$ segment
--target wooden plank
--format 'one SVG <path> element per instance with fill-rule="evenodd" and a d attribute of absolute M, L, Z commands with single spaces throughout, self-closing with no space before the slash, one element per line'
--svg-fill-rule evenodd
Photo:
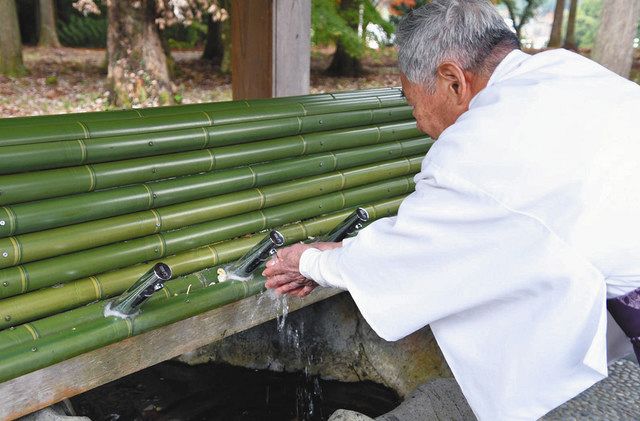
<path fill-rule="evenodd" d="M 262 295 L 254 296 L 176 323 L 113 344 L 87 353 L 0 384 L 0 420 L 12 420 L 145 368 L 193 350 L 210 343 L 265 322 L 278 316 L 276 307 L 273 300 L 267 299 Z M 289 298 L 289 312 L 294 311 L 337 294 L 341 290 L 321 288 L 304 299 Z"/>
<path fill-rule="evenodd" d="M 274 83 L 273 92 L 275 97 L 308 94 L 310 85 L 311 9 L 311 0 L 276 0 L 274 23 L 275 30 L 274 35 L 275 54 L 274 63 Z"/>
<path fill-rule="evenodd" d="M 232 53 L 232 85 L 233 99 L 272 98 L 273 84 L 273 0 L 232 0 L 231 23 Z"/>

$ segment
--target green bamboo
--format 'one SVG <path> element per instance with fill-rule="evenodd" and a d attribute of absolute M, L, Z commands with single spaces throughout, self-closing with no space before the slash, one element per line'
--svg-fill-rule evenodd
<path fill-rule="evenodd" d="M 163 115 L 119 120 L 81 122 L 19 126 L 11 128 L 0 139 L 0 146 L 8 146 L 82 139 L 92 139 L 113 136 L 119 136 L 144 132 L 148 133 L 195 128 L 202 128 L 221 125 L 243 123 L 291 117 L 301 117 L 353 111 L 405 107 L 407 103 L 403 97 L 396 96 L 386 97 L 375 97 L 351 98 L 320 102 L 302 103 L 296 102 L 273 105 L 259 105 L 245 109 L 225 109 L 214 111 L 203 111 L 175 114 L 168 116 Z"/>
<path fill-rule="evenodd" d="M 139 262 L 153 260 L 204 245 L 277 226 L 297 220 L 304 219 L 356 205 L 406 193 L 414 187 L 412 177 L 400 177 L 394 179 L 373 183 L 364 187 L 357 187 L 300 201 L 289 203 L 239 215 L 193 225 L 180 229 L 139 238 L 126 242 L 112 244 L 74 253 L 33 262 L 0 270 L 0 297 L 7 297 L 91 275 L 128 266 Z"/>
<path fill-rule="evenodd" d="M 323 174 L 333 171 L 370 163 L 425 153 L 432 141 L 424 137 L 339 151 L 314 154 L 304 158 L 294 158 L 261 164 L 249 165 L 245 167 L 212 172 L 126 187 L 4 207 L 0 207 L 0 233 L 0 237 L 36 231 L 159 207 L 289 180 L 293 178 Z M 301 145 L 311 151 L 317 151 L 309 144 L 316 144 L 317 148 L 332 147 L 333 141 L 326 142 L 318 138 L 317 142 L 309 142 Z M 37 177 L 21 184 L 26 193 L 28 186 L 38 190 Z M 61 189 L 65 181 L 74 182 L 72 178 L 50 178 Z M 5 187 L 19 194 L 20 183 Z M 81 182 L 86 173 L 73 172 Z M 104 187 L 114 187 L 103 180 L 99 180 Z M 230 156 L 229 160 L 237 165 L 239 161 Z M 84 182 L 96 184 L 96 180 L 92 178 Z M 113 174 L 118 175 L 117 169 Z"/>
<path fill-rule="evenodd" d="M 412 121 L 355 128 L 305 134 L 256 142 L 244 145 L 231 145 L 209 149 L 143 158 L 18 174 L 0 176 L 0 205 L 5 205 L 62 196 L 66 195 L 190 174 L 265 161 L 264 154 L 272 152 L 268 159 L 276 159 L 289 157 L 293 150 L 301 150 L 303 155 L 316 151 L 340 149 L 416 136 L 418 132 Z M 229 159 L 240 155 L 248 158 L 231 162 Z M 307 151 L 308 142 L 314 146 Z M 290 149 L 282 151 L 283 146 Z M 335 118 L 343 118 L 337 114 Z"/>
<path fill-rule="evenodd" d="M 263 290 L 262 282 L 225 288 L 200 302 L 199 294 L 209 293 L 216 266 L 242 256 L 255 238 L 230 239 L 331 212 L 339 213 L 315 220 L 325 230 L 316 232 L 312 220 L 279 228 L 291 242 L 328 232 L 327 220 L 341 221 L 352 207 L 376 201 L 367 211 L 378 216 L 394 212 L 402 198 L 413 188 L 411 177 L 432 141 L 417 135 L 414 121 L 408 121 L 411 111 L 399 90 L 386 90 L 214 104 L 123 112 L 121 117 L 107 113 L 6 122 L 0 119 L 0 127 L 13 128 L 0 138 L 0 154 L 6 163 L 0 171 L 15 174 L 0 176 L 0 206 L 0 229 L 0 283 L 0 307 L 0 327 L 19 326 L 0 331 L 0 377 L 28 371 L 194 314 Z M 101 301 L 85 307 L 77 307 L 119 294 L 149 268 L 147 262 L 163 258 L 181 278 L 169 282 L 164 290 L 146 303 L 141 317 L 131 326 L 104 324 Z M 164 310 L 145 319 L 158 308 Z"/>
<path fill-rule="evenodd" d="M 0 269 L 20 264 L 126 240 L 184 227 L 190 225 L 276 205 L 286 203 L 386 179 L 418 173 L 423 156 L 403 158 L 330 173 L 227 194 L 109 218 L 0 239 L 0 260 Z"/>
<path fill-rule="evenodd" d="M 353 91 L 284 97 L 271 99 L 265 99 L 230 101 L 211 103 L 156 107 L 143 109 L 128 109 L 94 112 L 74 113 L 40 116 L 5 118 L 0 120 L 0 129 L 10 128 L 29 125 L 56 124 L 80 121 L 86 122 L 136 118 L 163 115 L 164 116 L 191 111 L 200 111 L 204 110 L 213 111 L 220 109 L 242 109 L 257 105 L 267 105 L 275 103 L 294 102 L 311 102 L 340 99 L 379 96 L 400 96 L 402 91 L 398 88 L 375 88 L 367 90 Z"/>
<path fill-rule="evenodd" d="M 265 139 L 310 133 L 310 126 L 303 124 L 305 120 L 296 117 L 212 127 L 149 133 L 144 133 L 84 140 L 80 139 L 39 144 L 30 144 L 0 147 L 0 154 L 5 160 L 0 170 L 0 174 L 7 174 L 119 160 L 143 157 L 247 143 Z M 323 130 L 327 130 L 333 127 L 347 126 L 352 131 L 363 130 L 352 126 L 361 126 L 373 120 L 371 113 L 347 113 L 353 118 L 346 122 L 344 113 L 322 115 L 325 120 Z M 396 126 L 398 130 L 412 130 L 415 137 L 419 134 L 414 121 L 380 125 L 380 131 L 390 131 Z M 336 131 L 327 131 L 313 134 L 332 136 Z"/>
<path fill-rule="evenodd" d="M 121 293 L 155 262 L 110 272 L 93 278 L 79 280 L 61 287 L 44 289 L 18 297 L 14 307 L 17 312 L 29 306 L 31 320 L 51 314 L 57 314 L 12 328 L 0 331 L 0 357 L 9 348 L 72 329 L 102 317 L 104 301 L 86 306 L 78 307 L 86 303 Z M 154 295 L 149 301 L 154 301 L 182 294 L 206 287 L 212 280 L 216 280 L 215 267 L 235 260 L 256 244 L 262 235 L 256 235 L 249 238 L 234 239 L 182 253 L 162 260 L 169 264 L 175 276 L 186 275 L 166 283 L 165 289 Z M 352 210 L 345 210 L 279 228 L 290 243 L 325 234 L 348 215 Z M 395 214 L 403 197 L 398 197 L 363 206 L 369 213 L 372 220 Z M 69 289 L 75 291 L 82 289 L 82 284 L 88 284 L 92 289 L 97 283 L 100 290 L 106 290 L 107 294 L 82 296 L 67 293 Z M 70 311 L 60 312 L 71 308 L 75 308 Z"/>
<path fill-rule="evenodd" d="M 44 337 L 31 346 L 20 345 L 8 350 L 0 361 L 0 382 L 8 380 L 37 369 L 48 366 L 83 353 L 93 350 L 132 336 L 211 310 L 261 292 L 264 288 L 264 280 L 258 279 L 250 282 L 235 281 L 222 283 L 196 291 L 186 296 L 171 297 L 162 302 L 150 303 L 143 312 L 131 321 L 113 317 L 97 319 L 93 322 L 78 326 L 75 330 L 65 331 L 55 335 Z"/>

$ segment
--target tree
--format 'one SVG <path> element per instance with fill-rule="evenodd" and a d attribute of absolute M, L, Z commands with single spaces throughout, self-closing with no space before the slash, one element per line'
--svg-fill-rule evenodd
<path fill-rule="evenodd" d="M 365 50 L 367 42 L 374 34 L 368 32 L 367 27 L 369 23 L 377 25 L 388 35 L 393 32 L 393 25 L 382 18 L 376 9 L 372 0 L 341 0 L 338 4 L 337 0 L 313 0 L 312 5 L 312 41 L 317 45 L 326 45 L 330 43 L 335 43 L 336 49 L 330 65 L 327 69 L 327 73 L 334 76 L 360 76 L 363 71 L 360 60 Z"/>
<path fill-rule="evenodd" d="M 576 24 L 575 33 L 577 45 L 581 48 L 592 48 L 594 43 L 600 21 L 602 2 L 601 0 L 582 0 L 579 4 L 576 19 Z"/>
<path fill-rule="evenodd" d="M 108 73 L 108 83 L 111 91 L 110 103 L 118 107 L 129 107 L 141 105 L 149 106 L 170 104 L 174 102 L 175 85 L 171 82 L 167 56 L 168 44 L 163 42 L 160 31 L 169 26 L 177 24 L 189 25 L 195 20 L 201 20 L 204 13 L 215 14 L 219 9 L 216 0 L 142 0 L 120 1 L 107 1 L 108 26 L 107 41 Z M 78 0 L 73 6 L 84 13 L 101 13 L 94 0 Z"/>
<path fill-rule="evenodd" d="M 326 73 L 333 76 L 351 76 L 355 77 L 362 74 L 363 70 L 360 58 L 362 54 L 362 48 L 357 48 L 350 51 L 342 37 L 336 38 L 336 50 L 332 58 L 331 63 L 327 69 Z M 358 0 L 341 0 L 340 3 L 339 13 L 343 18 L 351 31 L 356 32 L 358 27 Z"/>
<path fill-rule="evenodd" d="M 38 45 L 44 47 L 53 47 L 57 48 L 61 46 L 56 32 L 55 13 L 55 9 L 54 0 L 39 0 L 38 6 L 38 18 L 39 36 Z"/>
<path fill-rule="evenodd" d="M 170 81 L 166 55 L 163 49 L 158 26 L 156 25 L 155 2 L 151 0 L 141 0 L 136 2 L 108 1 L 108 32 L 107 36 L 108 80 L 111 90 L 111 101 L 113 105 L 120 107 L 129 107 L 147 102 L 151 98 L 153 103 L 157 103 L 161 105 L 173 103 L 173 87 Z"/>
<path fill-rule="evenodd" d="M 603 3 L 602 15 L 592 56 L 593 59 L 623 77 L 629 77 L 633 56 L 633 41 L 637 33 L 638 21 L 640 17 L 640 0 L 608 0 Z"/>
<path fill-rule="evenodd" d="M 222 62 L 225 50 L 222 35 L 222 22 L 211 19 L 208 19 L 207 24 L 208 27 L 207 32 L 207 36 L 202 58 L 211 62 L 213 65 L 220 66 Z"/>
<path fill-rule="evenodd" d="M 565 39 L 563 47 L 567 49 L 577 51 L 577 45 L 575 31 L 576 25 L 576 21 L 578 5 L 578 0 L 570 0 L 570 7 L 567 25 L 567 30 Z"/>
<path fill-rule="evenodd" d="M 538 6 L 542 3 L 542 0 L 524 0 L 524 6 L 521 10 L 518 6 L 519 2 L 515 0 L 502 0 L 502 2 L 506 7 L 513 24 L 518 39 L 522 39 L 522 29 L 534 15 Z"/>
<path fill-rule="evenodd" d="M 561 46 L 562 42 L 562 30 L 564 14 L 564 8 L 565 4 L 564 0 L 556 0 L 554 15 L 550 37 L 548 44 L 548 47 L 552 48 L 556 48 Z"/>
<path fill-rule="evenodd" d="M 11 76 L 21 76 L 27 72 L 23 64 L 21 40 L 18 22 L 18 18 L 15 0 L 0 0 L 0 74 Z"/>
<path fill-rule="evenodd" d="M 225 31 L 224 22 L 228 20 L 228 15 L 227 11 L 229 7 L 226 2 L 221 2 L 221 7 L 213 15 L 208 15 L 205 19 L 207 22 L 207 36 L 203 53 L 202 59 L 210 61 L 214 66 L 221 66 L 225 55 L 225 50 L 229 51 L 225 44 L 228 40 L 228 31 Z"/>

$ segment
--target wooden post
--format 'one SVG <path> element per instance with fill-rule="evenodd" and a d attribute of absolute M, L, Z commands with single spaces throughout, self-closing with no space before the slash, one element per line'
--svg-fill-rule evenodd
<path fill-rule="evenodd" d="M 246 99 L 307 94 L 309 90 L 311 0 L 233 0 L 231 12 L 232 42 L 232 75 L 234 99 Z"/>

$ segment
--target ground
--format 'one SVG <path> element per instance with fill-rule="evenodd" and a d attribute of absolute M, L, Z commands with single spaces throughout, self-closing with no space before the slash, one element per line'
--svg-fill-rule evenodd
<path fill-rule="evenodd" d="M 108 109 L 106 79 L 105 50 L 70 48 L 48 49 L 27 46 L 23 51 L 24 61 L 30 75 L 20 78 L 9 78 L 0 76 L 0 118 L 8 117 L 104 110 Z M 400 85 L 394 48 L 368 52 L 363 60 L 366 75 L 359 78 L 339 78 L 324 76 L 323 71 L 329 64 L 333 50 L 329 49 L 313 49 L 311 59 L 311 93 L 329 92 L 387 86 L 391 87 Z M 221 72 L 200 59 L 201 51 L 173 51 L 176 64 L 176 73 L 174 80 L 177 87 L 177 97 L 183 103 L 194 103 L 231 100 L 231 76 Z M 640 83 L 640 50 L 637 50 L 632 78 Z"/>
<path fill-rule="evenodd" d="M 106 78 L 105 50 L 69 48 L 49 49 L 26 47 L 23 51 L 24 61 L 30 75 L 20 78 L 9 78 L 0 76 L 0 117 L 8 117 L 88 111 L 108 110 Z M 371 52 L 364 59 L 366 75 L 360 78 L 336 78 L 324 76 L 321 71 L 329 65 L 331 50 L 313 50 L 311 66 L 311 93 L 360 89 L 384 86 L 400 86 L 393 48 L 379 52 Z M 231 76 L 220 72 L 200 59 L 201 51 L 175 51 L 176 73 L 174 80 L 178 91 L 177 95 L 182 103 L 194 103 L 231 100 Z"/>

